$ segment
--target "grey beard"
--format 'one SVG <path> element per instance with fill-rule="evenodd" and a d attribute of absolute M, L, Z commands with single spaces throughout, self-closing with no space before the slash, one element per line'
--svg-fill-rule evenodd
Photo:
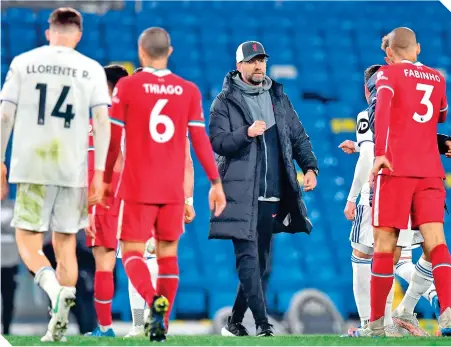
<path fill-rule="evenodd" d="M 252 76 L 251 77 L 249 80 L 249 82 L 255 85 L 259 85 L 260 84 L 264 81 L 265 77 L 266 76 L 263 76 L 260 78 Z"/>

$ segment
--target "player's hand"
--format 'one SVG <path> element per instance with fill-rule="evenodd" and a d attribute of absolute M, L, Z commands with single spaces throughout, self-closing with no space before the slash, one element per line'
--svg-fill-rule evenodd
<path fill-rule="evenodd" d="M 186 225 L 187 224 L 191 223 L 194 219 L 196 215 L 195 211 L 193 206 L 186 204 L 185 205 L 184 221 Z"/>
<path fill-rule="evenodd" d="M 5 164 L 3 163 L 2 162 L 1 177 L 1 200 L 3 200 L 8 194 L 9 189 L 7 179 L 7 169 Z"/>
<path fill-rule="evenodd" d="M 448 150 L 445 154 L 445 155 L 447 158 L 451 158 L 451 140 L 447 140 L 446 142 L 445 140 L 445 144 L 448 148 Z"/>
<path fill-rule="evenodd" d="M 356 151 L 355 145 L 353 141 L 349 140 L 345 140 L 337 147 L 341 149 L 342 149 L 344 153 L 349 154 L 355 153 Z"/>
<path fill-rule="evenodd" d="M 307 171 L 307 172 L 304 176 L 303 184 L 303 188 L 304 192 L 312 191 L 317 185 L 317 181 L 316 174 L 312 171 Z"/>
<path fill-rule="evenodd" d="M 355 218 L 356 208 L 356 204 L 355 202 L 347 201 L 344 211 L 345 216 L 347 220 L 354 220 Z"/>
<path fill-rule="evenodd" d="M 93 214 L 89 214 L 88 217 L 88 227 L 85 228 L 85 230 L 86 236 L 90 237 L 93 239 L 95 239 L 96 231 L 95 222 L 95 218 Z"/>
<path fill-rule="evenodd" d="M 381 169 L 386 168 L 393 172 L 393 168 L 392 168 L 391 164 L 384 154 L 383 156 L 377 156 L 375 159 L 374 165 L 371 171 L 370 178 L 369 176 L 369 181 L 370 187 L 374 187 L 374 180 L 375 178 L 378 174 Z"/>
<path fill-rule="evenodd" d="M 266 123 L 263 121 L 255 121 L 248 129 L 248 136 L 252 138 L 258 136 L 262 135 L 266 129 Z"/>
<path fill-rule="evenodd" d="M 89 189 L 88 200 L 88 204 L 90 205 L 94 205 L 99 203 L 102 201 L 104 194 L 104 184 L 103 179 L 104 173 L 103 171 L 95 170 Z"/>
<path fill-rule="evenodd" d="M 210 211 L 214 211 L 214 215 L 217 217 L 222 213 L 226 206 L 226 199 L 221 182 L 217 182 L 217 183 L 212 184 L 211 188 L 209 192 L 209 201 Z"/>
<path fill-rule="evenodd" d="M 110 207 L 107 201 L 107 198 L 109 198 L 113 197 L 115 193 L 113 189 L 113 187 L 111 183 L 105 183 L 104 181 L 103 186 L 103 190 L 104 192 L 103 197 L 99 203 L 98 204 L 107 209 L 111 208 Z"/>

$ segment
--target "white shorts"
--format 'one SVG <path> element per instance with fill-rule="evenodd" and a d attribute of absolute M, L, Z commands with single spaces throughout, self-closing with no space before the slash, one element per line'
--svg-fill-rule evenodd
<path fill-rule="evenodd" d="M 54 232 L 73 234 L 88 226 L 88 211 L 87 188 L 77 188 L 25 183 L 18 183 L 13 219 L 10 225 L 13 227 L 36 232 L 44 232 L 50 229 Z"/>
<path fill-rule="evenodd" d="M 353 222 L 350 237 L 352 248 L 368 255 L 373 255 L 374 240 L 372 222 L 372 210 L 370 206 L 364 205 L 357 205 L 355 218 Z M 409 230 L 401 230 L 399 236 L 397 244 L 398 247 L 409 247 L 425 242 L 421 234 L 418 230 Z"/>

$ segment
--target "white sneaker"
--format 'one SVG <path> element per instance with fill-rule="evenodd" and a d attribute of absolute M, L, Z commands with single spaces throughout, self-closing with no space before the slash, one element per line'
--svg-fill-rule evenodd
<path fill-rule="evenodd" d="M 144 326 L 133 326 L 131 330 L 128 334 L 124 336 L 125 338 L 142 337 L 144 336 Z"/>
<path fill-rule="evenodd" d="M 50 321 L 48 325 L 48 330 L 45 336 L 40 341 L 49 341 L 47 340 L 42 340 L 50 333 L 53 339 L 52 341 L 62 341 L 63 337 L 67 330 L 69 321 L 69 316 L 70 308 L 75 305 L 75 288 L 62 287 L 60 291 L 56 300 L 56 302 L 51 312 L 51 317 Z"/>
<path fill-rule="evenodd" d="M 64 342 L 64 343 L 68 341 L 66 336 L 62 336 L 62 338 L 58 341 L 57 341 L 54 339 L 52 334 L 48 331 L 47 331 L 45 335 L 42 337 L 40 341 L 43 342 Z"/>

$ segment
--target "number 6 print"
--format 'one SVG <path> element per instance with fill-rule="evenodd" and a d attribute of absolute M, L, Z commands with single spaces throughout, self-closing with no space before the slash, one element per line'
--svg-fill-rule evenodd
<path fill-rule="evenodd" d="M 166 99 L 159 99 L 155 104 L 151 112 L 150 117 L 149 128 L 152 139 L 159 143 L 164 143 L 169 141 L 173 136 L 175 132 L 175 128 L 174 124 L 170 118 L 166 115 L 161 114 L 162 110 L 169 100 Z M 166 127 L 163 133 L 159 133 L 157 130 L 157 125 L 162 124 Z"/>

